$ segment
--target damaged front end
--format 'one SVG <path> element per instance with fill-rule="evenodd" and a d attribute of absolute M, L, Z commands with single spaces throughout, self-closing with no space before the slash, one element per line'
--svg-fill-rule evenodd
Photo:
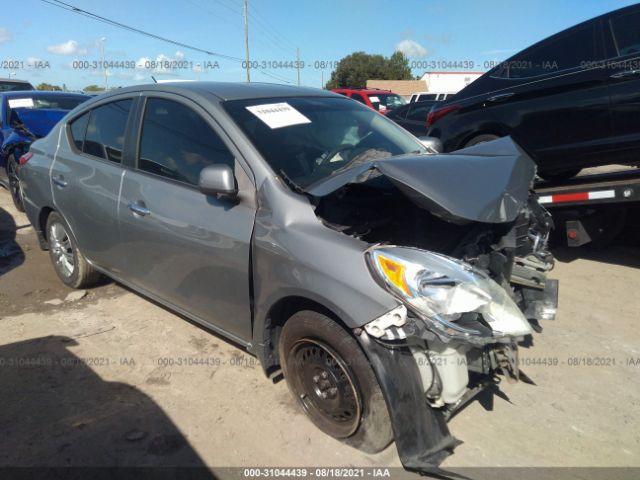
<path fill-rule="evenodd" d="M 518 346 L 529 341 L 533 331 L 541 331 L 540 320 L 554 319 L 557 306 L 558 281 L 546 279 L 554 261 L 546 246 L 552 223 L 550 215 L 539 205 L 531 188 L 535 173 L 534 163 L 508 137 L 451 154 L 388 158 L 357 165 L 309 189 L 318 216 L 327 226 L 370 243 L 364 255 L 370 271 L 378 284 L 396 297 L 400 306 L 355 331 L 371 361 L 386 398 L 401 459 L 407 469 L 425 471 L 436 468 L 458 443 L 449 433 L 445 421 L 483 389 L 504 376 L 510 381 L 529 380 L 519 369 Z"/>

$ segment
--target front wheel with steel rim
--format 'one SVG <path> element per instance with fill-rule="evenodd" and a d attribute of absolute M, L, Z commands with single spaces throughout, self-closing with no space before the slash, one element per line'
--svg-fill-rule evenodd
<path fill-rule="evenodd" d="M 280 362 L 290 390 L 309 419 L 325 433 L 354 447 L 370 453 L 381 451 L 393 440 L 391 425 L 384 398 L 374 373 L 358 343 L 347 331 L 329 317 L 315 311 L 302 311 L 293 315 L 285 324 L 280 337 L 279 348 Z"/>
<path fill-rule="evenodd" d="M 25 212 L 23 195 L 17 171 L 17 163 L 14 154 L 10 154 L 7 158 L 6 170 L 10 193 L 14 204 L 17 210 L 21 212 Z"/>
<path fill-rule="evenodd" d="M 58 277 L 68 286 L 74 288 L 84 288 L 94 285 L 100 279 L 100 273 L 95 270 L 87 261 L 77 246 L 64 219 L 57 212 L 53 212 L 48 216 L 46 231 L 50 257 Z"/>

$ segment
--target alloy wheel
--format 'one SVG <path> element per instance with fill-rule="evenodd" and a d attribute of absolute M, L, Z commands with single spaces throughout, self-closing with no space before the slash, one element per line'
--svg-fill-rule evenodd
<path fill-rule="evenodd" d="M 74 274 L 75 266 L 75 258 L 72 244 L 69 236 L 64 226 L 60 222 L 56 222 L 50 225 L 49 239 L 50 237 L 50 246 L 56 267 L 63 276 L 69 277 Z"/>
<path fill-rule="evenodd" d="M 7 174 L 9 186 L 10 193 L 15 205 L 19 207 L 24 205 L 22 192 L 16 166 L 15 160 L 10 158 L 7 163 Z"/>

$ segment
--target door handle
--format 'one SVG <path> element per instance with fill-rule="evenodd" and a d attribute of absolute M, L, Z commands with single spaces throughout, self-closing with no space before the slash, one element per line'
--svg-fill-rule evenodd
<path fill-rule="evenodd" d="M 506 100 L 514 95 L 514 92 L 507 92 L 509 93 L 504 93 L 491 96 L 487 98 L 487 101 L 492 102 L 501 102 Z"/>
<path fill-rule="evenodd" d="M 144 203 L 133 202 L 128 204 L 128 208 L 135 214 L 141 216 L 145 216 L 150 214 L 151 213 L 149 209 L 144 205 Z"/>
<path fill-rule="evenodd" d="M 67 186 L 68 184 L 61 175 L 52 178 L 53 183 L 57 185 L 58 187 L 63 188 Z"/>
<path fill-rule="evenodd" d="M 610 76 L 611 79 L 625 79 L 640 76 L 640 70 L 636 69 L 637 70 L 627 70 L 615 73 L 611 75 Z"/>

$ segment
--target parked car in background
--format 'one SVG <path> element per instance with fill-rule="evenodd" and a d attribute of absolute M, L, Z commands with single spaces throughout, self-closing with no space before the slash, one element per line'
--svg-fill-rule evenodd
<path fill-rule="evenodd" d="M 538 165 L 540 177 L 551 180 L 571 178 L 583 168 L 609 164 L 635 163 L 640 161 L 640 28 L 640 5 L 635 5 L 611 12 L 584 22 L 543 40 L 513 56 L 488 72 L 432 111 L 429 117 L 429 135 L 440 138 L 446 151 L 452 151 L 510 134 L 531 156 Z"/>
<path fill-rule="evenodd" d="M 428 128 L 426 122 L 428 114 L 433 106 L 438 103 L 436 100 L 429 100 L 410 103 L 386 113 L 386 116 L 413 134 L 418 137 L 427 135 Z"/>
<path fill-rule="evenodd" d="M 5 92 L 11 91 L 15 91 L 36 90 L 29 81 L 7 78 L 0 78 L 0 93 Z"/>
<path fill-rule="evenodd" d="M 330 91 L 346 96 L 366 105 L 369 107 L 382 113 L 398 108 L 407 103 L 405 99 L 399 95 L 387 90 L 371 89 L 334 89 Z"/>
<path fill-rule="evenodd" d="M 519 380 L 518 342 L 528 340 L 538 320 L 554 317 L 557 291 L 545 277 L 554 262 L 545 245 L 551 221 L 529 190 L 536 166 L 509 138 L 471 149 L 464 155 L 430 155 L 416 138 L 370 108 L 323 90 L 268 84 L 189 82 L 128 87 L 91 99 L 60 122 L 47 137 L 35 142 L 20 173 L 27 214 L 61 281 L 72 288 L 90 287 L 102 273 L 228 338 L 258 357 L 267 376 L 282 371 L 296 402 L 314 424 L 328 435 L 368 452 L 382 451 L 394 438 L 402 463 L 411 470 L 432 471 L 459 443 L 449 432 L 445 420 L 484 387 L 496 385 L 496 374 Z"/>
<path fill-rule="evenodd" d="M 15 90 L 0 92 L 0 184 L 9 190 L 16 208 L 24 212 L 20 183 L 18 178 L 19 160 L 28 150 L 33 141 L 46 135 L 65 114 L 91 97 L 86 95 L 62 92 L 40 91 L 19 91 Z"/>
<path fill-rule="evenodd" d="M 412 94 L 410 98 L 409 103 L 424 101 L 443 101 L 453 96 L 455 94 L 451 92 L 417 92 Z"/>

